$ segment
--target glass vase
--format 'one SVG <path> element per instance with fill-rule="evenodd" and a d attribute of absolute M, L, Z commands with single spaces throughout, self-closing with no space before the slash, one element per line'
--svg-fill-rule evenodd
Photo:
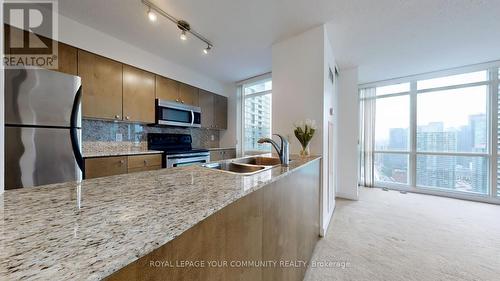
<path fill-rule="evenodd" d="M 305 145 L 307 146 L 302 146 L 302 148 L 300 152 L 300 156 L 302 157 L 306 157 L 310 155 L 310 151 L 309 144 Z"/>

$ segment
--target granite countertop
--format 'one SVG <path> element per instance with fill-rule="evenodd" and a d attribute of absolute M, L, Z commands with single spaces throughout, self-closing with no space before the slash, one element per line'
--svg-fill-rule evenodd
<path fill-rule="evenodd" d="M 83 151 L 83 157 L 86 158 L 104 157 L 115 156 L 139 155 L 150 154 L 160 154 L 164 152 L 162 151 L 153 150 L 133 149 L 124 149 L 122 150 L 112 150 L 90 151 Z"/>
<path fill-rule="evenodd" d="M 163 153 L 162 151 L 148 150 L 147 143 L 143 142 L 136 143 L 132 142 L 83 142 L 82 149 L 84 159 L 85 158 L 103 157 L 114 156 L 140 155 L 147 154 L 158 154 Z"/>
<path fill-rule="evenodd" d="M 0 197 L 0 280 L 100 280 L 170 241 L 205 218 L 242 197 L 285 176 L 300 167 L 320 159 L 320 157 L 296 158 L 288 167 L 278 166 L 272 169 L 250 176 L 242 176 L 204 168 L 200 166 L 192 166 L 137 173 L 87 180 L 80 183 L 75 182 L 5 191 Z"/>
<path fill-rule="evenodd" d="M 222 150 L 237 149 L 234 147 L 219 147 L 215 148 L 206 148 L 211 151 Z"/>

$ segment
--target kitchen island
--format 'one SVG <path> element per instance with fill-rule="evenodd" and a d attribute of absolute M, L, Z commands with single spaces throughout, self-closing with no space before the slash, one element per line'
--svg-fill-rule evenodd
<path fill-rule="evenodd" d="M 196 166 L 166 169 L 87 180 L 80 183 L 68 183 L 6 191 L 0 198 L 0 259 L 0 280 L 160 280 L 235 280 L 294 280 L 301 280 L 305 271 L 305 262 L 309 261 L 319 234 L 320 157 L 295 158 L 288 167 L 279 166 L 250 176 L 231 174 Z M 278 261 L 284 260 L 288 264 L 270 264 L 247 267 L 235 265 L 231 267 L 222 264 L 245 260 Z M 200 262 L 218 261 L 220 266 L 201 266 Z"/>

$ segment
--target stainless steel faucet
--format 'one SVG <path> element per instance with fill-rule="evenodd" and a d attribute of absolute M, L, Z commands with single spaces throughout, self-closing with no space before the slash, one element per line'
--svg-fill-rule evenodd
<path fill-rule="evenodd" d="M 265 143 L 269 143 L 274 147 L 278 154 L 282 165 L 288 166 L 289 164 L 289 142 L 282 136 L 278 134 L 272 134 L 279 137 L 281 141 L 281 145 L 278 145 L 275 141 L 270 138 L 262 138 L 258 140 L 258 143 L 261 144 Z"/>

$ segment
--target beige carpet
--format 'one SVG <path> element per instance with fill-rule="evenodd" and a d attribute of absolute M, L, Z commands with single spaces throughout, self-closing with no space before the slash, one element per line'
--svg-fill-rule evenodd
<path fill-rule="evenodd" d="M 423 281 L 446 280 L 479 280 L 496 281 L 500 280 L 500 206 L 418 194 L 402 194 L 398 192 L 363 188 L 358 201 L 337 200 L 337 206 L 327 236 L 317 244 L 312 260 L 318 263 L 315 268 L 309 268 L 305 280 L 347 280 L 366 281 L 414 280 Z M 319 262 L 325 262 L 322 266 Z"/>

